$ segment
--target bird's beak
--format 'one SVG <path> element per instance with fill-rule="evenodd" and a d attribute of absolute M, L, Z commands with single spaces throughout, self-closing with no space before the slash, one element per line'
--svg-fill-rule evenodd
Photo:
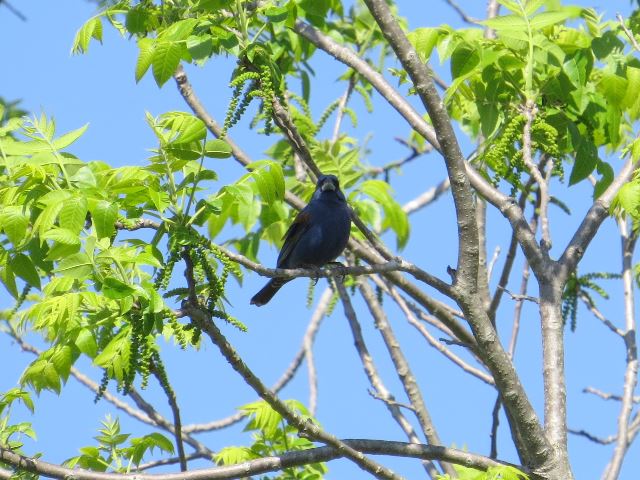
<path fill-rule="evenodd" d="M 336 189 L 336 187 L 334 183 L 330 180 L 326 180 L 322 183 L 321 187 L 321 191 L 324 192 L 328 190 L 335 191 Z"/>

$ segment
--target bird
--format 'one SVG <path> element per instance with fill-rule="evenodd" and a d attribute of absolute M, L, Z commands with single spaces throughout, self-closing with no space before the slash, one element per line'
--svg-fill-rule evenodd
<path fill-rule="evenodd" d="M 336 259 L 344 249 L 349 239 L 351 222 L 351 211 L 341 190 L 338 178 L 334 175 L 323 175 L 318 177 L 315 191 L 309 203 L 298 214 L 284 236 L 284 242 L 277 259 L 277 268 L 318 268 Z M 250 304 L 260 306 L 267 304 L 281 287 L 291 279 L 274 277 L 257 293 L 251 299 Z"/>

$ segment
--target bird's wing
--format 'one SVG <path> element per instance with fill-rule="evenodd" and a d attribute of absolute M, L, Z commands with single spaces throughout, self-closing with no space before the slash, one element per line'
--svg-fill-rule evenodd
<path fill-rule="evenodd" d="M 284 242 L 278 257 L 277 264 L 278 268 L 283 268 L 289 256 L 301 237 L 309 228 L 311 224 L 311 214 L 307 209 L 303 209 L 296 217 L 284 236 Z"/>

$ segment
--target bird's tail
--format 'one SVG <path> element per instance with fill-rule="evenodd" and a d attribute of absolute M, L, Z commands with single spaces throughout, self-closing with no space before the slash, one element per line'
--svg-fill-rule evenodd
<path fill-rule="evenodd" d="M 258 306 L 262 306 L 269 302 L 282 286 L 290 280 L 288 279 L 276 278 L 272 278 L 261 290 L 252 297 L 250 304 Z"/>

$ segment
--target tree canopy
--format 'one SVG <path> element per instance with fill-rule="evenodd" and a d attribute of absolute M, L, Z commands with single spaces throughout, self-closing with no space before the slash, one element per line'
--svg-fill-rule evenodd
<path fill-rule="evenodd" d="M 489 0 L 479 13 L 447 0 L 437 6 L 455 11 L 456 23 L 414 25 L 402 2 L 319 0 L 125 0 L 105 2 L 76 32 L 70 51 L 91 56 L 111 29 L 136 46 L 137 61 L 128 67 L 133 79 L 177 92 L 183 108 L 158 113 L 150 104 L 144 116 L 153 140 L 146 158 L 93 160 L 73 154 L 88 126 L 59 132 L 53 113 L 27 112 L 11 98 L 0 102 L 0 289 L 8 300 L 0 314 L 0 331 L 17 346 L 2 362 L 31 355 L 15 386 L 0 392 L 0 478 L 150 478 L 240 478 L 331 479 L 332 459 L 355 465 L 359 475 L 381 478 L 576 479 L 592 442 L 604 453 L 597 467 L 605 479 L 631 478 L 632 449 L 640 427 L 635 296 L 639 275 L 634 259 L 640 204 L 638 119 L 640 115 L 640 9 L 610 19 L 595 9 L 556 0 Z M 315 269 L 273 269 L 273 255 L 297 212 L 306 205 L 321 173 L 337 175 L 352 210 L 351 238 L 339 265 Z M 70 445 L 65 462 L 50 459 L 27 438 L 36 436 L 29 412 L 37 417 L 45 392 L 66 396 L 73 376 L 110 412 L 96 423 L 93 443 Z M 298 316 L 305 301 L 301 278 L 281 291 L 279 304 L 249 310 L 248 302 L 259 277 L 308 278 L 306 322 Z M 325 317 L 331 317 L 332 339 L 323 350 L 338 360 L 331 369 L 317 369 L 315 342 Z M 213 389 L 206 413 L 184 408 L 206 385 Z M 229 84 L 216 92 L 215 106 L 202 101 L 208 75 Z M 382 438 L 358 438 L 359 425 L 386 426 Z M 338 96 L 328 95 L 322 70 L 336 71 Z M 270 360 L 284 354 L 294 358 L 279 379 Z M 465 413 L 432 408 L 435 398 L 455 401 Z M 485 441 L 476 441 L 478 424 L 450 418 L 467 415 L 482 418 Z M 323 410 L 318 387 L 328 385 L 327 398 L 345 411 Z M 393 145 L 397 161 L 378 153 L 378 137 Z M 607 438 L 592 431 L 598 412 L 605 412 Z M 239 397 L 234 415 L 219 407 Z M 373 125 L 373 141 L 357 125 Z M 594 415 L 572 416 L 587 405 Z M 248 434 L 228 433 L 240 424 Z"/>

